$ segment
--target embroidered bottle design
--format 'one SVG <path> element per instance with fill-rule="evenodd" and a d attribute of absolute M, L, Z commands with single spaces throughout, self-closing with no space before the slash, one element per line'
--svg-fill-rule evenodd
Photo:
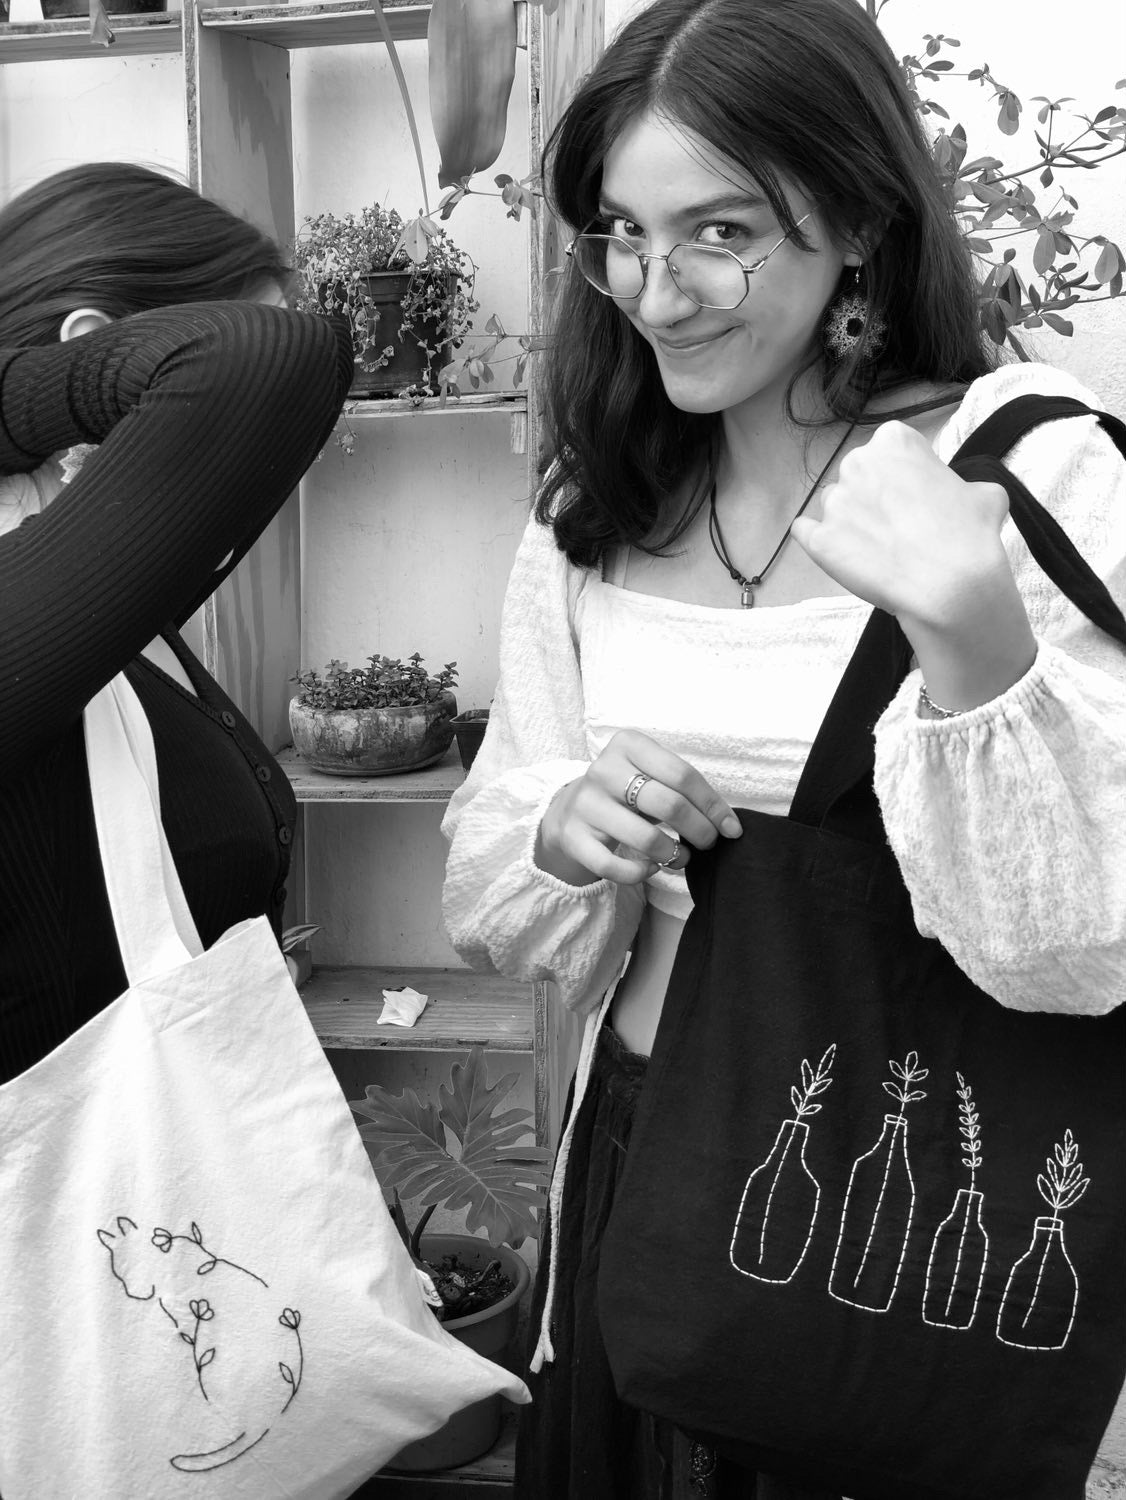
<path fill-rule="evenodd" d="M 790 1095 L 795 1115 L 783 1121 L 768 1157 L 750 1174 L 743 1192 L 729 1254 L 733 1268 L 756 1280 L 784 1284 L 791 1280 L 805 1256 L 817 1218 L 821 1188 L 804 1159 L 809 1127 L 806 1121 L 822 1109 L 814 1100 L 832 1084 L 831 1072 L 836 1050 L 835 1043 L 824 1052 L 815 1072 L 807 1058 L 801 1062 L 802 1090 L 792 1085 Z"/>
<path fill-rule="evenodd" d="M 982 1161 L 979 1117 L 970 1088 L 958 1072 L 959 1126 L 963 1165 L 969 1170 L 969 1186 L 957 1189 L 953 1207 L 936 1231 L 929 1256 L 923 1302 L 923 1321 L 933 1326 L 961 1330 L 970 1328 L 976 1315 L 989 1251 L 989 1240 L 981 1221 L 982 1193 L 976 1189 L 976 1175 Z"/>
<path fill-rule="evenodd" d="M 1038 1190 L 1053 1214 L 1036 1218 L 1031 1244 L 1010 1271 L 998 1314 L 997 1338 L 1006 1345 L 1033 1350 L 1055 1350 L 1064 1348 L 1073 1325 L 1078 1298 L 1078 1279 L 1066 1247 L 1062 1212 L 1076 1204 L 1089 1187 L 1071 1130 L 1066 1130 L 1062 1144 L 1057 1142 L 1046 1164 L 1046 1172 L 1037 1177 Z"/>
<path fill-rule="evenodd" d="M 872 1149 L 853 1162 L 827 1290 L 835 1299 L 873 1312 L 887 1312 L 895 1295 L 914 1214 L 915 1188 L 908 1156 L 908 1122 L 903 1111 L 909 1103 L 926 1097 L 926 1092 L 913 1086 L 927 1078 L 929 1070 L 918 1068 L 918 1054 L 912 1050 L 902 1064 L 889 1060 L 894 1079 L 884 1082 L 883 1089 L 899 1102 L 900 1113 L 885 1115 L 882 1134 Z"/>

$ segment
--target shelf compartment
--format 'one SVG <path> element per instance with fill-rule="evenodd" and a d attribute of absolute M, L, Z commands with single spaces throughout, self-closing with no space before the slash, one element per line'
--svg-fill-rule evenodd
<path fill-rule="evenodd" d="M 202 9 L 199 18 L 205 28 L 231 33 L 287 49 L 383 42 L 383 36 L 369 0 L 324 0 L 320 3 L 259 5 Z M 383 9 L 392 38 L 397 42 L 426 39 L 430 8 L 429 0 L 383 0 Z M 527 47 L 527 0 L 514 0 L 517 14 L 517 45 Z"/>
<path fill-rule="evenodd" d="M 368 777 L 334 776 L 317 771 L 298 756 L 291 745 L 278 752 L 275 758 L 284 771 L 299 803 L 318 802 L 352 803 L 361 802 L 403 803 L 424 801 L 445 803 L 465 777 L 455 741 L 440 762 L 418 771 Z"/>
<path fill-rule="evenodd" d="M 495 1050 L 523 1053 L 533 1052 L 535 988 L 529 983 L 459 969 L 343 967 L 316 967 L 299 993 L 318 1037 L 324 1048 L 435 1051 L 462 1050 L 479 1043 Z M 407 986 L 429 996 L 429 1003 L 412 1028 L 377 1024 L 383 1005 L 382 990 Z"/>
<path fill-rule="evenodd" d="M 47 21 L 0 24 L 0 63 L 25 62 L 29 63 L 179 53 L 183 50 L 182 16 L 180 12 L 112 16 L 110 24 L 115 40 L 109 47 L 91 42 L 88 18 L 83 16 Z"/>
<path fill-rule="evenodd" d="M 368 0 L 324 0 L 324 3 L 266 5 L 202 9 L 200 13 L 201 26 L 209 30 L 224 31 L 286 49 L 371 43 L 382 43 L 382 36 L 377 19 Z M 384 11 L 392 37 L 396 42 L 425 39 L 431 5 L 414 0 L 383 0 Z"/>
<path fill-rule="evenodd" d="M 471 393 L 449 398 L 444 402 L 439 397 L 429 397 L 417 402 L 404 398 L 349 398 L 344 406 L 340 426 L 352 421 L 409 416 L 453 416 L 469 414 L 495 414 L 514 415 L 528 412 L 527 397 L 523 392 L 506 394 Z"/>

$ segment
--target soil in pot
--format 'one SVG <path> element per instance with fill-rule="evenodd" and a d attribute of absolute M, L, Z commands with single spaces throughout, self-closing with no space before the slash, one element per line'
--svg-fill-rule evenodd
<path fill-rule="evenodd" d="M 423 1234 L 421 1249 L 423 1257 L 436 1271 L 435 1281 L 444 1274 L 444 1264 L 451 1256 L 458 1264 L 454 1272 L 471 1280 L 494 1261 L 499 1261 L 501 1274 L 512 1288 L 495 1304 L 478 1311 L 442 1320 L 447 1331 L 482 1355 L 503 1363 L 516 1335 L 520 1301 L 531 1280 L 526 1261 L 508 1246 L 493 1246 L 481 1238 L 463 1235 Z M 387 1466 L 390 1471 L 425 1472 L 454 1467 L 479 1457 L 495 1445 L 500 1429 L 504 1399 L 498 1395 L 465 1407 L 434 1433 L 407 1446 Z"/>
<path fill-rule="evenodd" d="M 289 717 L 296 752 L 319 771 L 338 776 L 368 776 L 394 774 L 420 769 L 441 759 L 453 740 L 452 721 L 458 711 L 454 695 L 447 691 L 428 704 L 396 708 L 320 709 L 301 704 L 299 696 L 291 699 Z"/>

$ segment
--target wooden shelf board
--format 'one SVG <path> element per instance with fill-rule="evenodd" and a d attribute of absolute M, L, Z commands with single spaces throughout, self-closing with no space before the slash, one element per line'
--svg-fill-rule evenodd
<path fill-rule="evenodd" d="M 413 402 L 405 398 L 349 398 L 343 409 L 343 415 L 338 426 L 358 420 L 410 416 L 414 417 L 503 414 L 510 415 L 527 412 L 527 394 L 514 392 L 505 394 L 491 394 L 471 393 L 442 401 L 436 397 L 426 398 L 419 402 Z"/>
<path fill-rule="evenodd" d="M 0 63 L 39 62 L 175 53 L 182 52 L 182 21 L 180 12 L 126 15 L 109 18 L 115 41 L 109 47 L 91 42 L 88 19 L 83 16 L 39 22 L 0 25 Z"/>
<path fill-rule="evenodd" d="M 376 17 L 368 0 L 323 0 L 323 3 L 208 8 L 200 12 L 201 25 L 210 30 L 225 31 L 287 49 L 370 43 L 381 44 L 382 36 Z M 414 0 L 383 0 L 385 16 L 395 42 L 425 39 L 431 5 Z"/>
<path fill-rule="evenodd" d="M 334 776 L 315 770 L 299 757 L 291 745 L 277 753 L 276 758 L 287 776 L 298 802 L 330 802 L 343 803 L 366 802 L 402 803 L 423 801 L 446 802 L 465 777 L 455 740 L 441 761 L 418 771 L 371 777 Z"/>
<path fill-rule="evenodd" d="M 465 970 L 347 967 L 316 967 L 300 993 L 319 1040 L 325 1048 L 363 1049 L 460 1050 L 479 1043 L 498 1050 L 526 1053 L 532 1052 L 534 1026 L 533 985 Z M 382 990 L 407 986 L 429 996 L 429 1003 L 412 1028 L 377 1024 L 383 1005 Z"/>

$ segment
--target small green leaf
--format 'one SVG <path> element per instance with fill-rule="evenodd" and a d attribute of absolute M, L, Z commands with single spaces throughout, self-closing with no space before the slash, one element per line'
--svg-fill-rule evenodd
<path fill-rule="evenodd" d="M 1043 321 L 1055 331 L 1064 336 L 1071 336 L 1074 332 L 1074 325 L 1069 321 L 1064 319 L 1053 313 L 1043 312 Z"/>

